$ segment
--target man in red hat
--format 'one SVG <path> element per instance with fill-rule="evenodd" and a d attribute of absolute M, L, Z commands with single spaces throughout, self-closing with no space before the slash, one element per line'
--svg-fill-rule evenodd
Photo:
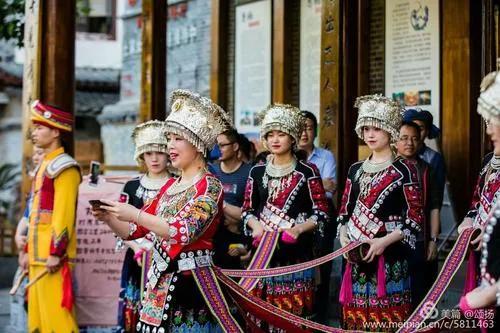
<path fill-rule="evenodd" d="M 36 101 L 32 104 L 31 119 L 33 124 L 32 139 L 36 146 L 44 149 L 45 156 L 38 169 L 32 183 L 31 211 L 29 217 L 28 245 L 29 265 L 29 278 L 31 282 L 35 281 L 28 291 L 28 324 L 29 332 L 78 332 L 78 328 L 72 307 L 73 303 L 73 295 L 71 277 L 70 262 L 76 257 L 76 243 L 75 222 L 78 188 L 81 178 L 79 166 L 73 158 L 64 152 L 62 137 L 65 133 L 71 133 L 73 121 L 72 115 L 55 107 Z M 48 274 L 42 275 L 47 270 Z"/>

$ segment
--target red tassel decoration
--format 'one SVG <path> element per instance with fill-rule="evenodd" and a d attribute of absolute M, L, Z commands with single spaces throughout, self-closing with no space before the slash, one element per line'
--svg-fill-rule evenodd
<path fill-rule="evenodd" d="M 65 260 L 61 271 L 63 279 L 63 293 L 61 306 L 71 312 L 73 306 L 74 300 L 72 284 L 72 279 L 68 261 L 66 260 Z"/>

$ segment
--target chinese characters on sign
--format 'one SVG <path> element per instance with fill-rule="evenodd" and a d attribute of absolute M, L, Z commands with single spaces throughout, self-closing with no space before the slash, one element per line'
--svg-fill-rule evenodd
<path fill-rule="evenodd" d="M 124 252 L 115 252 L 116 237 L 106 224 L 95 219 L 91 213 L 89 200 L 98 199 L 118 200 L 124 184 L 129 178 L 117 178 L 112 181 L 109 177 L 107 182 L 101 177 L 97 187 L 88 186 L 88 180 L 84 179 L 79 189 L 76 224 L 77 242 L 77 254 L 74 272 L 76 283 L 76 305 L 79 325 L 115 325 Z"/>

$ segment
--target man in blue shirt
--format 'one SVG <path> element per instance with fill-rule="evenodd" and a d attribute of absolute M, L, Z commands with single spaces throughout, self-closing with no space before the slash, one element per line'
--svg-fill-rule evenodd
<path fill-rule="evenodd" d="M 308 162 L 315 164 L 319 170 L 327 196 L 331 199 L 336 190 L 336 161 L 334 156 L 331 151 L 315 146 L 314 141 L 317 135 L 318 125 L 317 120 L 314 114 L 308 111 L 302 111 L 302 115 L 306 118 L 306 124 L 304 132 L 302 134 L 299 144 L 299 148 L 303 150 L 307 153 L 307 158 Z"/>
<path fill-rule="evenodd" d="M 444 159 L 442 154 L 429 147 L 425 143 L 425 138 L 433 139 L 438 137 L 440 132 L 439 128 L 433 124 L 433 116 L 428 110 L 408 109 L 404 115 L 404 121 L 416 123 L 420 129 L 421 143 L 418 152 L 419 157 L 430 165 L 434 174 L 434 181 L 436 182 L 438 191 L 437 195 L 438 195 L 437 199 L 442 205 L 446 178 L 446 169 Z"/>
<path fill-rule="evenodd" d="M 232 129 L 219 135 L 217 141 L 220 152 L 219 163 L 212 165 L 212 171 L 217 178 L 221 181 L 223 187 L 224 195 L 223 211 L 224 211 L 223 223 L 218 231 L 214 241 L 215 249 L 215 263 L 221 267 L 237 269 L 242 268 L 240 261 L 249 258 L 249 251 L 250 239 L 243 235 L 241 221 L 241 207 L 243 204 L 244 193 L 251 166 L 240 159 L 240 135 L 236 130 Z"/>

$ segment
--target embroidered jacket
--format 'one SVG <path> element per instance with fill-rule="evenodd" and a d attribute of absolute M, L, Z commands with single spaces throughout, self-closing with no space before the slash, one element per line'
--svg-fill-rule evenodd
<path fill-rule="evenodd" d="M 213 248 L 212 239 L 220 220 L 222 211 L 223 195 L 221 182 L 210 174 L 206 174 L 203 178 L 195 184 L 181 193 L 171 195 L 166 191 L 176 182 L 174 178 L 169 179 L 152 202 L 143 209 L 147 212 L 154 215 L 161 216 L 168 225 L 170 230 L 170 239 L 164 239 L 158 236 L 154 241 L 154 247 L 163 258 L 166 253 L 170 259 L 175 259 L 181 251 L 208 250 Z M 129 239 L 141 238 L 150 233 L 148 229 L 131 222 Z"/>
<path fill-rule="evenodd" d="M 62 147 L 46 155 L 36 173 L 32 186 L 32 203 L 29 218 L 28 247 L 30 265 L 44 265 L 49 255 L 62 256 L 67 255 L 68 259 L 73 259 L 76 255 L 76 233 L 74 232 L 78 189 L 81 178 L 79 167 L 75 160 L 65 153 Z"/>
<path fill-rule="evenodd" d="M 328 213 L 328 206 L 321 178 L 317 168 L 314 164 L 302 161 L 298 161 L 295 170 L 288 176 L 281 177 L 281 180 L 276 180 L 271 177 L 266 176 L 266 165 L 257 165 L 252 168 L 246 185 L 244 202 L 242 208 L 242 215 L 245 227 L 249 218 L 253 217 L 262 222 L 272 222 L 267 221 L 268 217 L 266 213 L 270 211 L 277 212 L 284 219 L 292 223 L 303 223 L 309 218 L 315 221 L 322 229 L 322 224 L 327 221 Z M 271 184 L 275 181 L 280 181 L 285 185 L 274 195 L 269 195 Z"/>
<path fill-rule="evenodd" d="M 477 227 L 486 225 L 487 218 L 492 207 L 497 202 L 497 198 L 499 194 L 500 184 L 500 174 L 499 170 L 492 167 L 491 162 L 493 155 L 492 153 L 486 155 L 483 161 L 483 166 L 481 171 L 480 171 L 476 186 L 474 191 L 469 211 L 466 215 L 474 220 L 473 226 Z"/>
<path fill-rule="evenodd" d="M 404 159 L 397 158 L 392 165 L 381 171 L 374 174 L 366 174 L 362 168 L 363 160 L 352 165 L 349 170 L 338 219 L 339 225 L 347 225 L 348 234 L 351 239 L 361 241 L 377 237 L 381 237 L 397 228 L 401 229 L 404 237 L 403 242 L 409 244 L 411 248 L 415 248 L 416 236 L 421 230 L 425 219 L 423 194 L 419 182 L 419 171 L 416 164 Z M 362 191 L 361 182 L 367 190 Z"/>
<path fill-rule="evenodd" d="M 249 219 L 253 217 L 275 230 L 281 227 L 291 227 L 295 224 L 301 224 L 310 219 L 317 223 L 319 232 L 322 232 L 324 223 L 328 222 L 328 204 L 319 171 L 314 164 L 302 161 L 298 161 L 295 169 L 288 175 L 277 178 L 270 177 L 266 173 L 266 165 L 256 165 L 251 169 L 245 192 L 245 196 L 242 211 L 245 233 L 250 234 L 246 227 Z M 276 250 L 273 255 L 270 265 L 274 267 L 307 261 L 312 259 L 313 233 L 304 233 L 299 236 L 296 244 L 286 244 L 280 239 Z"/>

